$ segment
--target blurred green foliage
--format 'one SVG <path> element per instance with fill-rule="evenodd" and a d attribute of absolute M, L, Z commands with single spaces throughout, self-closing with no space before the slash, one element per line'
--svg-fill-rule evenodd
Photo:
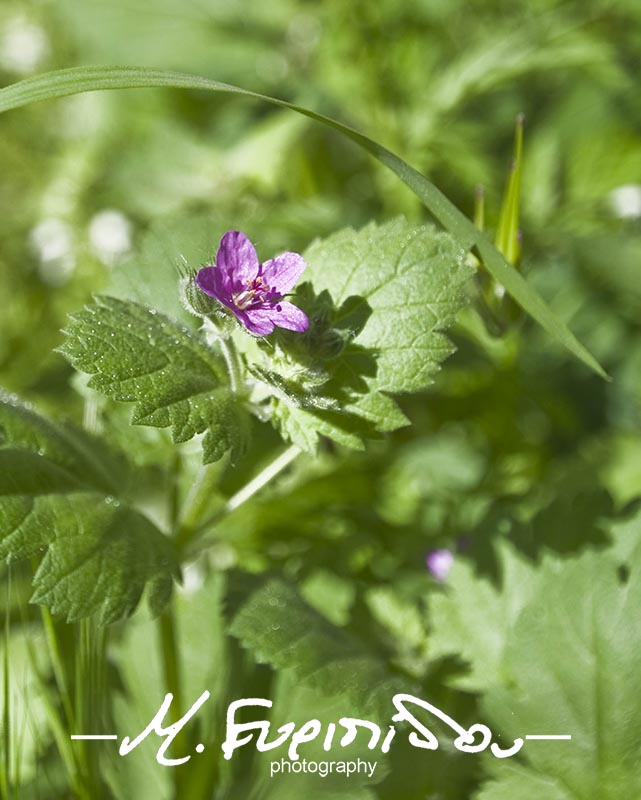
<path fill-rule="evenodd" d="M 526 733 L 507 717 L 516 706 L 524 727 L 547 723 L 531 711 L 550 704 L 558 730 L 574 721 L 555 706 L 564 692 L 612 692 L 611 707 L 624 714 L 635 696 L 636 611 L 622 596 L 638 592 L 638 515 L 641 486 L 641 113 L 637 85 L 641 64 L 641 8 L 635 0 L 537 0 L 530 2 L 431 0 L 229 2 L 154 0 L 4 0 L 0 8 L 0 84 L 40 71 L 82 64 L 126 64 L 180 69 L 293 100 L 355 125 L 426 173 L 471 218 L 477 184 L 485 186 L 487 229 L 496 229 L 512 156 L 515 118 L 526 115 L 520 214 L 522 270 L 614 378 L 607 384 L 574 360 L 510 306 L 480 274 L 477 294 L 452 336 L 457 347 L 430 389 L 400 401 L 412 424 L 353 454 L 325 442 L 317 458 L 302 456 L 281 479 L 205 533 L 174 606 L 180 675 L 172 683 L 190 700 L 206 688 L 216 697 L 215 714 L 203 718 L 192 739 L 218 746 L 226 703 L 240 696 L 272 696 L 279 719 L 344 716 L 354 698 L 332 671 L 337 662 L 378 702 L 399 680 L 469 725 L 483 713 L 508 736 Z M 0 120 L 0 383 L 53 417 L 100 430 L 139 467 L 138 505 L 155 521 L 162 516 L 177 456 L 182 462 L 177 491 L 189 494 L 200 456 L 188 446 L 177 455 L 165 433 L 127 425 L 128 409 L 94 396 L 58 353 L 67 314 L 107 289 L 136 300 L 128 274 L 138 268 L 161 302 L 172 289 L 154 278 L 153 257 L 205 261 L 227 228 L 244 229 L 264 254 L 305 249 L 315 237 L 404 213 L 413 223 L 426 221 L 417 200 L 400 182 L 343 140 L 296 115 L 241 99 L 190 92 L 148 90 L 82 95 L 5 114 Z M 154 765 L 152 748 L 117 762 L 111 751 L 81 751 L 76 763 L 64 743 L 71 722 L 133 733 L 156 709 L 170 681 L 155 627 L 143 612 L 102 639 L 89 624 L 72 628 L 28 607 L 30 563 L 4 573 L 10 671 L 11 721 L 21 798 L 163 798 L 308 797 L 390 798 L 593 800 L 637 796 L 636 743 L 622 760 L 598 738 L 624 723 L 589 713 L 576 723 L 587 747 L 579 752 L 557 748 L 519 761 L 515 772 L 444 749 L 426 757 L 400 745 L 380 767 L 375 786 L 269 780 L 266 762 L 247 753 L 231 766 L 214 758 L 173 774 Z M 213 464 L 207 478 L 213 507 L 223 505 L 280 451 L 277 433 L 255 423 L 253 451 L 236 463 Z M 554 609 L 579 636 L 589 668 L 576 684 Z M 456 567 L 446 588 L 426 573 L 425 554 L 438 546 L 455 550 Z M 193 253 L 166 252 L 169 231 L 195 229 Z M 600 611 L 590 637 L 584 613 L 597 606 L 620 616 L 615 631 Z M 272 626 L 278 636 L 258 636 L 251 614 Z M 284 587 L 273 605 L 264 573 Z M 549 774 L 568 784 L 564 790 L 540 788 Z M 527 695 L 527 680 L 548 690 Z"/>

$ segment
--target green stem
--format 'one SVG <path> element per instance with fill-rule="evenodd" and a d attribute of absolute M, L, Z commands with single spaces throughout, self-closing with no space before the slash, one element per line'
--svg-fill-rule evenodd
<path fill-rule="evenodd" d="M 292 445 L 285 451 L 270 463 L 253 479 L 232 496 L 227 502 L 225 508 L 226 515 L 237 509 L 265 486 L 293 461 L 302 451 L 297 445 Z"/>
<path fill-rule="evenodd" d="M 230 389 L 234 395 L 244 394 L 244 390 L 243 371 L 238 352 L 234 343 L 230 336 L 224 322 L 218 324 L 216 320 L 210 317 L 203 317 L 203 329 L 208 343 L 218 345 L 225 361 L 230 382 Z"/>
<path fill-rule="evenodd" d="M 76 718 L 79 730 L 102 732 L 105 726 L 104 706 L 107 689 L 107 683 L 104 670 L 107 645 L 108 628 L 98 625 L 95 619 L 87 618 L 77 623 L 78 643 L 76 650 Z M 104 786 L 100 773 L 100 750 L 94 747 L 84 747 L 85 775 L 86 793 L 96 800 L 105 796 Z"/>
<path fill-rule="evenodd" d="M 74 730 L 75 724 L 74 714 L 65 674 L 65 671 L 54 621 L 50 612 L 45 606 L 39 606 L 41 613 L 51 661 L 52 668 L 56 684 L 61 698 L 69 730 Z"/>
<path fill-rule="evenodd" d="M 181 716 L 182 698 L 177 642 L 177 635 L 173 607 L 171 603 L 162 614 L 159 620 L 159 625 L 166 692 L 173 694 L 173 700 L 171 708 L 171 717 L 175 720 Z"/>
<path fill-rule="evenodd" d="M 219 478 L 219 470 L 216 464 L 202 466 L 185 502 L 184 509 L 175 538 L 179 550 L 190 536 L 190 531 L 197 527 L 199 521 L 211 503 L 212 496 L 215 492 L 215 485 Z"/>
<path fill-rule="evenodd" d="M 168 604 L 158 620 L 158 629 L 161 651 L 165 691 L 172 694 L 173 699 L 169 714 L 170 721 L 175 721 L 179 719 L 182 713 L 181 668 L 173 598 Z M 178 485 L 178 478 L 182 463 L 180 456 L 176 454 L 169 476 L 169 502 L 168 513 L 170 530 L 174 536 L 179 528 L 179 521 L 181 512 Z M 179 770 L 173 773 L 175 797 L 182 796 Z M 199 493 L 196 486 L 196 496 L 190 505 L 190 498 L 194 493 L 193 488 L 186 504 L 190 509 L 195 502 Z"/>
<path fill-rule="evenodd" d="M 210 515 L 201 523 L 192 527 L 183 525 L 176 538 L 179 549 L 183 552 L 212 525 L 237 509 L 263 488 L 290 464 L 302 451 L 298 446 L 292 445 L 266 466 L 259 474 L 228 499 L 224 506 Z"/>
<path fill-rule="evenodd" d="M 176 450 L 173 460 L 171 469 L 167 471 L 166 477 L 167 493 L 168 498 L 167 517 L 168 530 L 173 533 L 177 530 L 180 514 L 180 489 L 178 477 L 182 464 L 182 459 L 179 451 Z"/>

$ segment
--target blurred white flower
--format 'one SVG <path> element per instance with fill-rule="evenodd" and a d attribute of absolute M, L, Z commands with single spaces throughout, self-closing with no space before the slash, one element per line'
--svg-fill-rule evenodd
<path fill-rule="evenodd" d="M 287 33 L 287 40 L 290 47 L 299 58 L 305 61 L 316 48 L 321 38 L 322 29 L 320 21 L 316 16 L 306 13 L 302 13 L 294 16 L 288 26 Z"/>
<path fill-rule="evenodd" d="M 197 562 L 193 562 L 182 567 L 182 582 L 181 589 L 183 593 L 189 595 L 197 593 L 202 587 L 205 581 L 205 575 L 202 566 Z"/>
<path fill-rule="evenodd" d="M 57 133 L 66 138 L 84 142 L 90 137 L 97 134 L 105 127 L 108 120 L 111 99 L 106 92 L 93 92 L 70 96 L 62 99 L 56 105 L 55 111 L 56 117 L 55 123 Z"/>
<path fill-rule="evenodd" d="M 8 71 L 23 75 L 31 73 L 38 67 L 49 52 L 49 41 L 43 28 L 23 17 L 16 17 L 9 20 L 0 32 L 0 66 Z"/>
<path fill-rule="evenodd" d="M 609 197 L 609 203 L 612 210 L 615 215 L 620 218 L 637 218 L 641 217 L 641 184 L 626 184 L 618 187 L 610 192 Z"/>
<path fill-rule="evenodd" d="M 74 250 L 74 241 L 72 228 L 69 224 L 58 218 L 49 218 L 42 220 L 30 233 L 30 243 L 39 260 L 39 275 L 44 282 L 52 286 L 59 286 L 65 283 L 73 272 L 76 265 Z"/>
<path fill-rule="evenodd" d="M 117 210 L 109 209 L 96 213 L 89 223 L 89 239 L 92 250 L 96 255 L 106 266 L 111 267 L 119 260 L 130 251 L 132 242 L 132 227 L 130 221 L 124 214 Z"/>
<path fill-rule="evenodd" d="M 277 83 L 285 79 L 289 72 L 289 64 L 286 57 L 277 51 L 274 51 L 260 55 L 256 58 L 255 69 L 258 76 L 270 82 Z"/>

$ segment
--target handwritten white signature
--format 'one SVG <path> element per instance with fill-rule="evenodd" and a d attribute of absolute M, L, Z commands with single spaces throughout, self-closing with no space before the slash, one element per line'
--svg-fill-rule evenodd
<path fill-rule="evenodd" d="M 255 748 L 262 753 L 288 744 L 288 757 L 292 762 L 299 759 L 298 747 L 323 736 L 323 748 L 327 753 L 336 743 L 343 748 L 353 743 L 361 730 L 369 735 L 368 748 L 372 750 L 379 748 L 381 753 L 388 753 L 398 731 L 394 724 L 390 724 L 385 731 L 374 722 L 353 717 L 342 717 L 335 723 L 322 724 L 320 720 L 313 719 L 298 725 L 292 721 L 278 727 L 275 738 L 268 740 L 271 732 L 271 723 L 265 719 L 238 723 L 236 715 L 242 708 L 272 708 L 272 701 L 263 698 L 237 699 L 228 705 L 226 719 L 226 737 L 221 746 L 225 760 L 231 759 L 235 751 L 255 739 Z M 528 735 L 516 738 L 510 747 L 502 748 L 493 740 L 491 728 L 478 722 L 466 729 L 431 703 L 411 695 L 401 693 L 393 696 L 392 701 L 396 713 L 390 718 L 392 723 L 408 723 L 412 728 L 407 739 L 413 747 L 428 750 L 438 750 L 439 741 L 433 732 L 417 719 L 410 706 L 425 711 L 446 725 L 456 734 L 452 744 L 460 751 L 468 753 L 479 753 L 488 748 L 496 758 L 508 758 L 517 754 L 523 746 L 525 739 L 571 739 L 571 735 Z M 158 711 L 143 730 L 134 739 L 124 736 L 119 747 L 119 754 L 124 757 L 130 753 L 152 734 L 164 739 L 156 754 L 156 761 L 162 766 L 177 766 L 188 762 L 192 756 L 187 754 L 181 758 L 169 758 L 167 751 L 178 734 L 210 698 L 210 692 L 205 690 L 181 718 L 170 724 L 165 724 L 165 719 L 170 712 L 173 699 L 172 693 L 166 695 Z M 118 739 L 118 735 L 92 735 L 76 734 L 71 739 Z M 200 743 L 195 749 L 201 754 L 206 747 Z"/>

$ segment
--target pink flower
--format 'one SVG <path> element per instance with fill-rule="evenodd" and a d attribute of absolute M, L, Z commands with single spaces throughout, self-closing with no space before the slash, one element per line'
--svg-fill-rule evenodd
<path fill-rule="evenodd" d="M 206 294 L 214 298 L 231 310 L 248 331 L 258 335 L 272 334 L 275 326 L 298 332 L 304 332 L 309 326 L 308 318 L 300 308 L 283 299 L 292 289 L 306 268 L 306 263 L 300 254 L 287 252 L 260 264 L 254 246 L 241 231 L 228 231 L 221 239 L 214 266 L 206 266 L 197 273 L 195 280 L 197 286 Z"/>
<path fill-rule="evenodd" d="M 450 550 L 446 549 L 438 549 L 429 552 L 426 557 L 426 565 L 429 571 L 432 575 L 437 580 L 442 582 L 446 580 L 453 564 L 454 556 Z"/>

